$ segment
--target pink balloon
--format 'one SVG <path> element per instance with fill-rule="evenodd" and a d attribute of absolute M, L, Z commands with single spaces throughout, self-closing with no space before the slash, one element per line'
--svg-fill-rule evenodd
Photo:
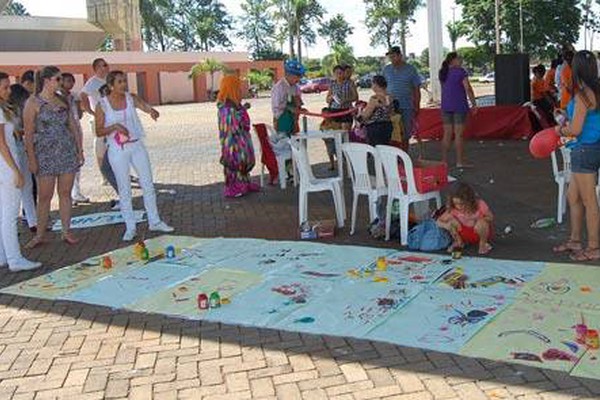
<path fill-rule="evenodd" d="M 529 146 L 529 150 L 534 158 L 547 158 L 559 147 L 560 143 L 560 137 L 557 133 L 554 127 L 551 127 L 536 133 L 530 141 Z"/>

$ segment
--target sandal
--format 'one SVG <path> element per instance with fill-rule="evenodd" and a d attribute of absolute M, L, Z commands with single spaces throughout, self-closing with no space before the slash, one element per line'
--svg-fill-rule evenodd
<path fill-rule="evenodd" d="M 600 248 L 588 248 L 577 252 L 570 255 L 570 259 L 573 261 L 586 262 L 591 261 L 595 261 L 600 260 Z"/>
<path fill-rule="evenodd" d="M 552 249 L 554 253 L 560 253 L 571 252 L 573 251 L 578 252 L 583 250 L 583 247 L 581 241 L 569 240 L 567 240 L 567 241 L 558 245 L 553 247 Z"/>
<path fill-rule="evenodd" d="M 38 236 L 34 236 L 24 247 L 29 250 L 33 249 L 40 246 L 41 245 L 46 243 L 45 239 Z"/>
<path fill-rule="evenodd" d="M 75 245 L 79 243 L 79 240 L 73 236 L 70 232 L 66 232 L 62 234 L 62 240 L 69 245 Z"/>

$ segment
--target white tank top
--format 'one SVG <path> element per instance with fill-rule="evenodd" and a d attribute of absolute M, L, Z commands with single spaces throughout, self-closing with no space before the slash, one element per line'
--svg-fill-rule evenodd
<path fill-rule="evenodd" d="M 114 110 L 111 105 L 107 97 L 102 98 L 100 102 L 102 108 L 105 114 L 105 126 L 109 126 L 117 123 L 121 124 L 127 128 L 129 132 L 129 136 L 130 140 L 138 140 L 144 138 L 144 133 L 142 125 L 139 119 L 133 98 L 130 93 L 125 93 L 126 101 L 126 108 L 122 110 Z M 108 137 L 110 144 L 114 139 L 116 132 L 112 132 Z"/>

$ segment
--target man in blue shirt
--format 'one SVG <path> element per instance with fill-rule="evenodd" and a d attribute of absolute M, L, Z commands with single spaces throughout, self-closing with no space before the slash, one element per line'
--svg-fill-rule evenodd
<path fill-rule="evenodd" d="M 415 68 L 411 65 L 406 63 L 403 57 L 400 47 L 394 46 L 385 54 L 389 57 L 390 63 L 384 67 L 382 74 L 386 79 L 388 85 L 387 90 L 390 95 L 397 101 L 402 116 L 403 132 L 403 148 L 408 148 L 408 141 L 413 132 L 414 121 L 417 116 L 420 109 L 420 104 L 421 96 L 420 92 L 421 80 Z"/>

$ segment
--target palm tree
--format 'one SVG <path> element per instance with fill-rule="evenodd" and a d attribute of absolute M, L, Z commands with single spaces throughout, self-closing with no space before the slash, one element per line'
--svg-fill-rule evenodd
<path fill-rule="evenodd" d="M 213 58 L 209 58 L 199 63 L 194 65 L 191 69 L 189 77 L 192 78 L 208 73 L 210 74 L 211 82 L 209 94 L 209 99 L 213 100 L 213 94 L 215 93 L 214 84 L 214 76 L 216 72 L 221 71 L 225 71 L 227 67 L 223 63 Z"/>
<path fill-rule="evenodd" d="M 338 45 L 333 45 L 333 52 L 325 56 L 322 61 L 322 72 L 326 75 L 331 75 L 334 65 L 345 65 L 343 64 L 353 65 L 356 63 L 356 59 L 353 53 L 352 47 L 348 45 Z"/>

